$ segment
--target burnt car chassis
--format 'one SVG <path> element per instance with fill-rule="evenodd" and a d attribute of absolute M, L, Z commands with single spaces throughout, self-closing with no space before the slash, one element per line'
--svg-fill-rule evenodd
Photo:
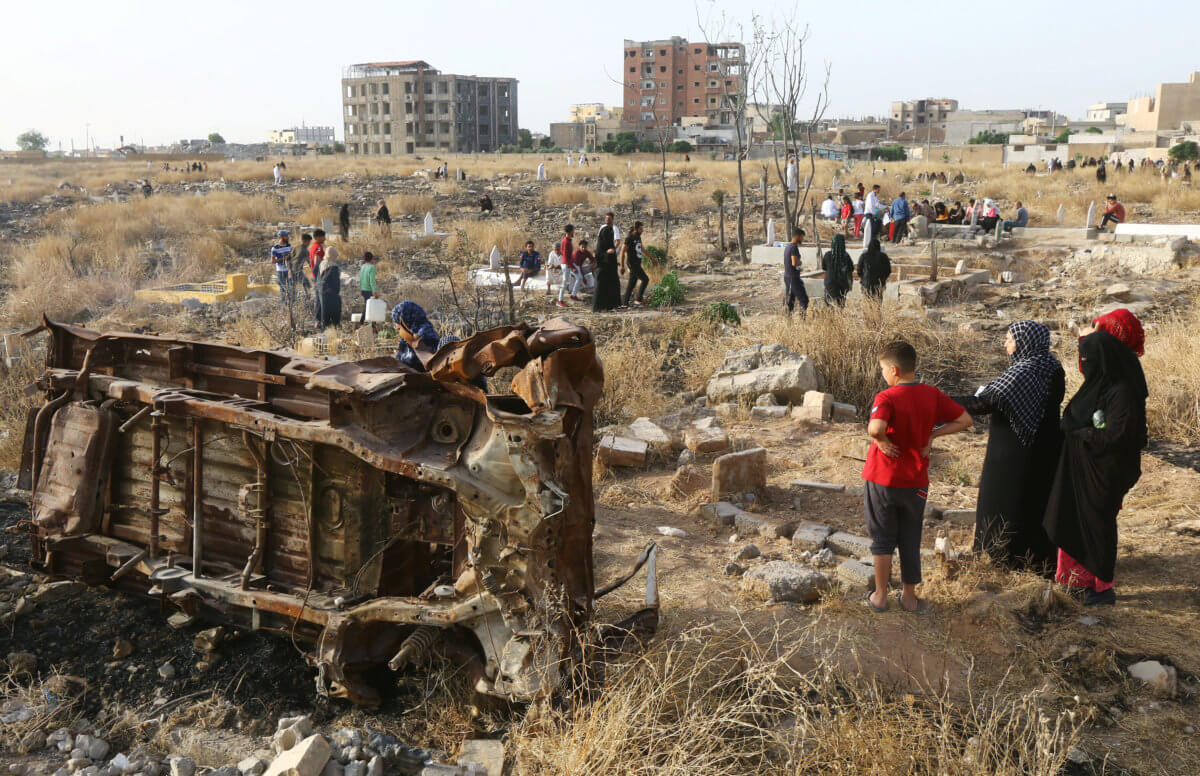
<path fill-rule="evenodd" d="M 556 689 L 587 650 L 583 640 L 596 599 L 632 577 L 644 563 L 648 569 L 646 608 L 607 631 L 606 644 L 617 634 L 651 635 L 659 622 L 652 544 L 627 576 L 597 592 L 593 576 L 592 409 L 603 388 L 603 372 L 588 330 L 557 318 L 536 329 L 503 326 L 449 345 L 432 357 L 424 374 L 389 358 L 342 362 L 221 344 L 130 333 L 102 334 L 45 320 L 48 367 L 37 383 L 46 402 L 29 413 L 21 475 L 31 488 L 33 565 L 48 574 L 155 596 L 199 618 L 244 628 L 276 631 L 304 644 L 321 692 L 371 706 L 381 699 L 364 672 L 385 662 L 392 670 L 423 660 L 434 647 L 472 672 L 478 691 L 524 701 Z M 509 366 L 519 368 L 508 394 L 485 394 L 470 382 Z"/>

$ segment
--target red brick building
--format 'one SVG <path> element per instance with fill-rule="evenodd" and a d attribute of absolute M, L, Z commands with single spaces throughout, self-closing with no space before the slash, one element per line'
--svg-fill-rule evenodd
<path fill-rule="evenodd" d="M 735 113 L 726 96 L 741 93 L 745 77 L 745 46 L 740 43 L 690 43 L 680 36 L 664 40 L 639 42 L 625 39 L 623 52 L 624 120 L 636 126 L 640 133 L 652 128 L 678 124 L 683 117 L 704 117 L 709 125 L 727 126 L 734 123 Z"/>

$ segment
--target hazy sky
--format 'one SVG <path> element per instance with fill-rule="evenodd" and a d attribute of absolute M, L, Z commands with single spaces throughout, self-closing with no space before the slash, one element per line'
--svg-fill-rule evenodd
<path fill-rule="evenodd" d="M 569 103 L 598 101 L 619 103 L 623 39 L 700 38 L 693 0 L 616 0 L 612 2 L 431 0 L 357 1 L 161 0 L 141 1 L 53 0 L 44 3 L 4 0 L 0 23 L 5 39 L 0 51 L 0 148 L 14 148 L 16 134 L 33 127 L 51 136 L 51 148 L 82 146 L 88 127 L 98 146 L 115 146 L 123 133 L 127 142 L 165 143 L 219 131 L 231 142 L 262 142 L 268 130 L 300 123 L 333 125 L 341 138 L 340 74 L 342 66 L 365 61 L 423 59 L 445 72 L 519 78 L 519 125 L 545 132 L 549 122 L 565 120 Z M 730 2 L 714 4 L 700 0 L 703 10 L 724 8 L 748 25 L 751 12 L 766 16 L 792 13 L 811 27 L 809 54 L 818 71 L 826 59 L 832 66 L 830 116 L 883 115 L 892 100 L 945 96 L 959 99 L 964 108 L 1052 107 L 1076 119 L 1093 102 L 1151 94 L 1159 81 L 1183 81 L 1200 63 L 1195 37 L 1200 24 L 1200 2 L 1174 3 L 1170 9 L 1106 0 L 1077 4 L 1011 0 L 1007 2 Z"/>

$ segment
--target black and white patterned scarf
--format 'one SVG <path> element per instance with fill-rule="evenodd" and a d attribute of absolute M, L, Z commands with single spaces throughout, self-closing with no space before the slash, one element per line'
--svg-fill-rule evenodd
<path fill-rule="evenodd" d="M 990 400 L 1004 412 L 1023 446 L 1031 446 L 1045 412 L 1045 403 L 1054 375 L 1064 370 L 1057 358 L 1050 353 L 1050 330 L 1042 324 L 1027 320 L 1014 323 L 1008 329 L 1016 343 L 1016 349 L 1011 358 L 1013 363 L 1006 371 L 983 388 L 979 395 Z"/>

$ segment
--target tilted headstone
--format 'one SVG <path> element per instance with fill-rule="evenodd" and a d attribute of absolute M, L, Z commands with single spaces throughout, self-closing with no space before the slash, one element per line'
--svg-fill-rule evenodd
<path fill-rule="evenodd" d="M 489 268 L 492 270 L 503 270 L 503 259 L 498 247 L 494 245 L 491 250 L 489 257 Z"/>
<path fill-rule="evenodd" d="M 1085 228 L 1090 228 L 1094 224 L 1095 214 L 1095 201 L 1092 201 L 1089 206 Z"/>
<path fill-rule="evenodd" d="M 425 236 L 430 236 L 434 235 L 434 220 L 431 212 L 427 212 L 424 218 L 424 232 Z"/>
<path fill-rule="evenodd" d="M 774 245 L 775 241 L 775 225 L 772 217 L 768 222 L 766 230 L 766 246 Z"/>
<path fill-rule="evenodd" d="M 1061 202 L 1056 212 L 1056 223 L 1061 226 L 1065 223 L 1065 207 Z"/>

